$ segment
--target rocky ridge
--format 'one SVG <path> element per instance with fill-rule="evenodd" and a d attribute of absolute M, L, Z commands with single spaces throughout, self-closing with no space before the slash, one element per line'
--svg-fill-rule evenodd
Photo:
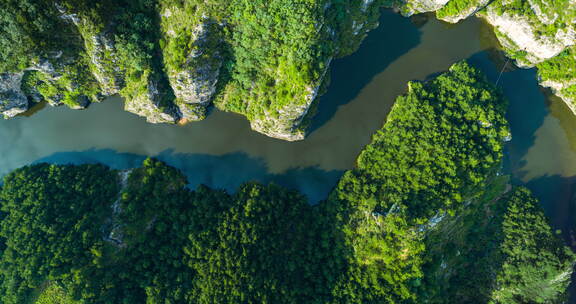
<path fill-rule="evenodd" d="M 172 89 L 176 98 L 176 104 L 179 110 L 183 122 L 195 121 L 205 119 L 207 109 L 215 95 L 223 61 L 219 45 L 222 39 L 218 36 L 222 26 L 210 19 L 204 13 L 194 22 L 190 23 L 185 21 L 189 16 L 183 11 L 175 7 L 170 6 L 163 9 L 161 13 L 162 20 L 161 24 L 162 32 L 169 44 L 177 39 L 185 39 L 189 40 L 186 50 L 186 55 L 179 60 L 174 60 L 168 52 L 166 52 L 165 63 L 168 68 L 167 74 Z"/>

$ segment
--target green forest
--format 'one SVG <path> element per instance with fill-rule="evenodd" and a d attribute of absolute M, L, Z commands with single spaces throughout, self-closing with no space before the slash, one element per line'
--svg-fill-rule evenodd
<path fill-rule="evenodd" d="M 476 69 L 462 61 L 452 66 L 450 70 L 426 82 L 410 82 L 408 93 L 399 97 L 387 120 L 358 158 L 356 168 L 345 173 L 330 195 L 318 204 L 311 205 L 303 194 L 277 185 L 246 182 L 233 193 L 201 186 L 191 190 L 183 173 L 153 158 L 147 158 L 138 169 L 119 171 L 100 165 L 54 165 L 41 163 L 16 170 L 6 176 L 0 190 L 0 303 L 68 304 L 78 303 L 457 303 L 563 303 L 576 257 L 549 225 L 536 198 L 525 188 L 511 185 L 507 177 L 499 174 L 503 145 L 509 134 L 504 114 L 506 102 L 501 93 Z"/>

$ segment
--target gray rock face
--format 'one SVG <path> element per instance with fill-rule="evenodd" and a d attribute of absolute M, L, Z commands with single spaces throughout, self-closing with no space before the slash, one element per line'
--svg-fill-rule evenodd
<path fill-rule="evenodd" d="M 169 81 L 177 99 L 178 106 L 183 118 L 188 121 L 192 121 L 199 120 L 204 118 L 205 107 L 209 105 L 215 93 L 221 66 L 222 66 L 222 59 L 217 49 L 206 50 L 210 47 L 208 40 L 217 38 L 211 37 L 210 27 L 211 23 L 207 21 L 198 25 L 193 31 L 192 36 L 194 39 L 192 51 L 188 56 L 186 64 L 176 71 L 169 71 Z M 209 56 L 205 54 L 208 51 L 212 52 Z M 170 31 L 167 35 L 174 35 Z"/>
<path fill-rule="evenodd" d="M 90 58 L 93 75 L 100 84 L 104 95 L 109 95 L 117 94 L 123 85 L 123 74 L 119 66 L 116 54 L 117 52 L 114 41 L 110 32 L 102 32 L 88 38 L 85 42 L 88 55 Z"/>
<path fill-rule="evenodd" d="M 51 78 L 55 79 L 61 76 L 56 70 L 51 62 L 47 59 L 41 59 L 38 63 L 27 69 L 25 70 L 33 70 L 41 72 L 47 75 Z"/>
<path fill-rule="evenodd" d="M 94 29 L 99 27 L 94 25 L 92 19 L 67 11 L 63 6 L 56 4 L 56 7 L 60 13 L 62 19 L 67 20 L 74 24 L 78 29 L 81 36 L 84 41 L 85 49 L 87 54 L 90 59 L 92 73 L 101 86 L 103 95 L 112 95 L 118 93 L 124 83 L 124 77 L 119 65 L 117 58 L 117 51 L 112 32 L 105 29 L 96 33 Z"/>
<path fill-rule="evenodd" d="M 0 112 L 4 118 L 11 118 L 28 110 L 29 106 L 29 103 L 27 98 L 21 89 L 21 82 L 23 74 L 21 73 L 4 73 L 0 75 Z"/>
<path fill-rule="evenodd" d="M 441 8 L 447 4 L 449 0 L 407 0 L 405 4 L 402 9 L 402 14 L 406 16 L 410 16 L 414 14 L 422 13 L 427 12 L 432 12 L 437 10 Z"/>
<path fill-rule="evenodd" d="M 161 94 L 158 89 L 158 84 L 156 81 L 149 79 L 148 82 L 146 93 L 136 96 L 130 100 L 126 100 L 125 105 L 125 110 L 135 114 L 146 118 L 147 122 L 152 123 L 175 123 L 180 120 L 180 115 L 175 109 L 169 108 L 163 109 L 160 104 L 161 102 Z"/>
<path fill-rule="evenodd" d="M 516 63 L 521 67 L 531 67 L 538 63 L 554 57 L 568 47 L 576 43 L 576 31 L 568 26 L 566 29 L 557 29 L 553 35 L 547 34 L 542 34 L 540 30 L 540 25 L 536 25 L 534 21 L 522 15 L 512 15 L 507 13 L 499 14 L 490 4 L 487 8 L 486 13 L 481 15 L 489 23 L 497 29 L 497 37 L 500 42 L 508 51 L 517 52 L 525 52 L 526 58 Z"/>
<path fill-rule="evenodd" d="M 280 117 L 276 119 L 269 115 L 264 119 L 257 119 L 250 121 L 251 128 L 253 130 L 271 137 L 288 141 L 297 141 L 305 139 L 305 133 L 298 128 L 306 115 L 314 99 L 309 97 L 303 105 L 296 107 L 292 105 L 287 106 L 279 111 Z"/>
<path fill-rule="evenodd" d="M 251 121 L 251 128 L 256 131 L 271 137 L 288 141 L 295 141 L 304 140 L 306 133 L 300 129 L 301 124 L 305 118 L 313 103 L 318 95 L 322 83 L 330 65 L 332 58 L 330 58 L 325 65 L 327 67 L 320 78 L 313 84 L 308 87 L 306 95 L 304 97 L 304 102 L 298 106 L 291 104 L 288 105 L 278 111 L 277 115 L 266 115 L 264 119 L 256 119 Z"/>

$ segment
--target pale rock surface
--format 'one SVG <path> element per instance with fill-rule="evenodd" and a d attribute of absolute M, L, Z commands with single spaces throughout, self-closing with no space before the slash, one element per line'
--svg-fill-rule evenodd
<path fill-rule="evenodd" d="M 11 118 L 28 110 L 29 103 L 27 98 L 21 89 L 21 81 L 24 73 L 4 73 L 0 75 L 0 113 L 6 118 Z"/>
<path fill-rule="evenodd" d="M 522 51 L 527 53 L 526 59 L 516 63 L 521 67 L 531 67 L 538 63 L 551 58 L 557 55 L 567 47 L 576 44 L 576 33 L 573 28 L 563 29 L 558 29 L 554 36 L 541 35 L 537 34 L 533 24 L 526 16 L 512 15 L 505 12 L 499 15 L 494 8 L 489 5 L 486 12 L 481 15 L 486 21 L 497 29 L 497 37 L 501 44 L 508 50 L 517 52 Z"/>

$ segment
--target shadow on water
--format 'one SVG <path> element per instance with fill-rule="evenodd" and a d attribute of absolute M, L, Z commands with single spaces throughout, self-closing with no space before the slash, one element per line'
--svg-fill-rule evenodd
<path fill-rule="evenodd" d="M 339 106 L 346 104 L 354 99 L 362 89 L 371 81 L 373 77 L 381 72 L 398 58 L 420 44 L 421 32 L 413 26 L 411 21 L 390 10 L 384 10 L 379 20 L 380 26 L 369 33 L 357 52 L 349 56 L 344 60 L 335 60 L 330 71 L 331 82 L 327 93 L 320 98 L 318 110 L 310 129 L 310 134 L 332 119 Z M 403 30 L 394 30 L 399 28 Z"/>
<path fill-rule="evenodd" d="M 535 142 L 535 132 L 543 125 L 545 117 L 549 114 L 546 104 L 546 97 L 542 94 L 538 84 L 535 70 L 517 69 L 499 74 L 505 66 L 497 66 L 491 57 L 490 51 L 485 51 L 472 56 L 468 61 L 481 70 L 487 75 L 488 79 L 494 83 L 498 82 L 498 86 L 503 92 L 509 103 L 506 116 L 509 124 L 512 135 L 512 139 L 506 147 L 505 172 L 510 173 L 514 173 L 515 177 L 520 178 L 523 173 L 515 171 L 524 166 L 526 160 L 521 160 L 528 150 Z"/>
<path fill-rule="evenodd" d="M 561 229 L 563 237 L 572 248 L 576 250 L 576 242 L 572 239 L 571 232 L 574 224 L 573 217 L 574 207 L 572 203 L 574 192 L 573 186 L 576 181 L 576 177 L 564 177 L 557 175 L 545 176 L 534 179 L 525 184 L 540 201 L 544 207 L 547 214 L 550 219 L 553 226 L 558 229 Z"/>
<path fill-rule="evenodd" d="M 241 184 L 250 181 L 255 181 L 263 183 L 275 183 L 290 189 L 298 190 L 308 197 L 310 203 L 314 204 L 327 197 L 329 193 L 336 184 L 343 172 L 335 170 L 327 171 L 315 167 L 297 168 L 292 168 L 278 174 L 269 173 L 265 161 L 260 158 L 254 158 L 240 152 L 220 155 L 176 153 L 170 149 L 162 152 L 155 157 L 180 170 L 187 176 L 190 188 L 194 189 L 201 184 L 214 188 L 224 189 L 233 194 Z M 73 164 L 90 164 L 99 163 L 107 165 L 114 169 L 122 170 L 139 167 L 146 156 L 128 153 L 119 153 L 110 149 L 91 149 L 86 151 L 74 152 L 59 152 L 35 161 L 34 163 Z"/>
<path fill-rule="evenodd" d="M 566 240 L 569 232 L 568 222 L 574 218 L 567 208 L 569 208 L 572 192 L 572 186 L 576 180 L 572 177 L 565 177 L 558 175 L 540 175 L 533 178 L 534 172 L 529 172 L 527 165 L 528 161 L 537 162 L 542 160 L 526 157 L 531 149 L 537 145 L 536 138 L 539 129 L 543 127 L 545 120 L 550 114 L 547 104 L 547 98 L 538 85 L 535 69 L 514 69 L 514 70 L 502 73 L 498 85 L 503 91 L 509 103 L 506 115 L 512 135 L 512 140 L 505 146 L 504 172 L 512 175 L 514 184 L 526 186 L 538 197 L 547 214 L 552 220 L 553 226 L 564 231 Z M 498 67 L 494 64 L 489 52 L 482 52 L 471 57 L 468 61 L 483 71 L 492 82 L 496 82 L 499 77 L 502 66 Z M 552 151 L 544 157 L 553 157 L 561 151 Z"/>
<path fill-rule="evenodd" d="M 535 70 L 516 69 L 502 73 L 498 85 L 503 91 L 509 102 L 507 115 L 513 139 L 505 147 L 504 172 L 512 175 L 514 184 L 526 186 L 539 200 L 554 229 L 560 229 L 562 236 L 566 243 L 576 250 L 575 217 L 576 213 L 574 200 L 576 177 L 570 173 L 566 176 L 558 174 L 543 174 L 539 170 L 542 163 L 547 164 L 546 159 L 555 158 L 562 160 L 567 159 L 566 152 L 557 142 L 542 148 L 543 143 L 538 141 L 537 136 L 548 138 L 566 135 L 567 131 L 561 132 L 558 128 L 551 132 L 545 124 L 552 116 L 562 114 L 568 111 L 561 111 L 551 112 L 551 108 L 558 105 L 549 105 L 549 98 L 538 84 Z M 481 69 L 493 83 L 499 78 L 500 72 L 504 67 L 502 62 L 499 67 L 494 64 L 493 55 L 488 52 L 483 52 L 470 57 L 469 62 Z M 569 303 L 576 304 L 576 271 L 572 278 L 572 283 L 569 289 Z M 571 117 L 559 117 L 559 125 L 570 123 L 575 118 Z M 544 165 L 545 169 L 564 173 L 570 171 L 557 168 L 552 165 Z M 544 151 L 544 153 L 529 153 L 532 151 Z"/>

